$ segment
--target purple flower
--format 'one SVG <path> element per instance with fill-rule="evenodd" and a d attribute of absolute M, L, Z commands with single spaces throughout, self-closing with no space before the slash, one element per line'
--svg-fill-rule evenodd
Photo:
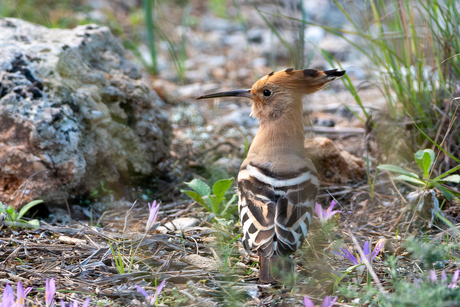
<path fill-rule="evenodd" d="M 25 292 L 23 288 L 23 287 L 20 281 L 18 281 L 17 290 L 17 304 L 24 305 L 25 303 L 25 298 L 30 292 L 33 288 L 31 287 L 26 288 Z"/>
<path fill-rule="evenodd" d="M 149 216 L 148 221 L 146 225 L 146 232 L 148 232 L 152 227 L 156 221 L 159 212 L 160 204 L 159 202 L 158 205 L 155 199 L 152 204 L 148 203 L 149 209 Z"/>
<path fill-rule="evenodd" d="M 155 295 L 152 297 L 152 292 L 150 291 L 148 292 L 143 289 L 143 288 L 137 285 L 136 286 L 137 291 L 143 295 L 149 304 L 154 302 L 157 300 L 157 296 L 159 297 L 160 294 L 166 282 L 166 280 L 167 279 L 163 280 L 157 288 L 156 291 Z"/>
<path fill-rule="evenodd" d="M 330 296 L 326 296 L 323 301 L 321 305 L 321 307 L 332 307 L 336 301 L 337 301 L 338 297 L 333 298 L 332 301 Z M 315 307 L 314 303 L 307 297 L 305 295 L 304 300 L 304 306 L 307 307 Z"/>
<path fill-rule="evenodd" d="M 87 298 L 84 302 L 82 306 L 83 307 L 89 307 L 90 299 L 91 298 Z M 76 300 L 74 300 L 73 303 L 70 304 L 69 307 L 78 307 L 78 301 Z M 60 301 L 61 307 L 66 307 L 66 305 L 64 301 L 62 300 Z"/>
<path fill-rule="evenodd" d="M 12 287 L 8 284 L 7 284 L 4 290 L 2 297 L 2 301 L 0 305 L 0 307 L 9 307 L 13 305 L 14 303 L 14 293 Z"/>
<path fill-rule="evenodd" d="M 334 207 L 337 203 L 333 200 L 331 203 L 330 207 L 326 210 L 322 209 L 322 207 L 320 204 L 316 203 L 315 206 L 315 212 L 319 219 L 322 224 L 326 223 L 330 219 L 337 213 L 341 213 L 343 211 L 332 211 Z"/>
<path fill-rule="evenodd" d="M 45 296 L 46 306 L 49 307 L 54 307 L 54 296 L 56 292 L 55 280 L 52 277 L 50 280 L 46 279 Z"/>
<path fill-rule="evenodd" d="M 137 285 L 136 286 L 137 291 L 143 295 L 148 303 L 150 303 L 152 300 L 152 292 L 150 291 L 148 292 L 146 291 L 141 287 Z"/>
<path fill-rule="evenodd" d="M 457 284 L 459 277 L 460 270 L 458 268 L 454 273 L 452 277 L 451 283 L 447 285 L 447 276 L 444 269 L 441 273 L 441 282 L 446 286 L 451 289 L 455 288 Z M 430 270 L 429 274 L 426 279 L 429 282 L 433 283 L 438 284 L 438 280 L 436 274 L 434 270 Z M 418 287 L 422 281 L 421 279 L 414 279 L 415 286 Z"/>
<path fill-rule="evenodd" d="M 450 285 L 449 283 L 448 288 L 453 289 L 457 286 L 457 282 L 459 278 L 459 276 L 460 270 L 458 269 L 454 272 Z"/>
<path fill-rule="evenodd" d="M 363 247 L 363 252 L 366 257 L 370 263 L 375 257 L 376 257 L 380 250 L 383 246 L 383 242 L 375 247 L 371 254 L 369 247 L 369 241 L 366 241 Z M 344 257 L 350 260 L 353 264 L 353 265 L 357 265 L 363 262 L 358 253 L 354 255 L 346 249 L 340 248 L 343 252 L 343 254 L 339 253 L 334 253 L 334 254 L 343 256 Z"/>
<path fill-rule="evenodd" d="M 430 274 L 429 275 L 428 280 L 436 284 L 438 283 L 436 274 L 434 270 L 430 270 Z"/>
<path fill-rule="evenodd" d="M 84 302 L 82 306 L 83 307 L 88 307 L 90 302 L 90 298 L 87 298 Z"/>

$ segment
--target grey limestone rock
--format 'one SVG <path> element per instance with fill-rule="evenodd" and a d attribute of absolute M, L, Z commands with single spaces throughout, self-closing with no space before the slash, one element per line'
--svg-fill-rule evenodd
<path fill-rule="evenodd" d="M 113 183 L 128 179 L 133 175 L 148 176 L 155 172 L 159 162 L 168 156 L 172 133 L 169 119 L 161 109 L 163 103 L 154 91 L 148 87 L 137 66 L 128 60 L 123 47 L 106 26 L 90 25 L 79 26 L 73 29 L 50 29 L 17 19 L 2 18 L 0 25 L 0 201 L 21 207 L 19 199 L 25 202 L 38 197 L 46 199 L 59 198 L 62 203 L 66 194 L 90 192 L 100 186 L 100 182 Z"/>

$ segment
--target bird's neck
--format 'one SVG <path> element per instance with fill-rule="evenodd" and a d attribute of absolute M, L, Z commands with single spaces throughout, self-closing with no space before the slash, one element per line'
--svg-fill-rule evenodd
<path fill-rule="evenodd" d="M 261 119 L 259 129 L 254 139 L 248 154 L 280 155 L 284 153 L 289 154 L 296 154 L 301 157 L 305 157 L 304 140 L 304 131 L 302 121 L 302 105 L 299 103 L 288 111 L 276 118 Z"/>

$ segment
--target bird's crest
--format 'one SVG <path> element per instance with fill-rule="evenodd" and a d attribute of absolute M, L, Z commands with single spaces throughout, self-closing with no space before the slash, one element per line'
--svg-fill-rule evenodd
<path fill-rule="evenodd" d="M 255 93 L 259 89 L 266 87 L 270 83 L 278 84 L 288 89 L 300 92 L 302 94 L 310 94 L 322 89 L 329 83 L 339 77 L 345 74 L 345 71 L 338 71 L 337 69 L 325 71 L 320 71 L 313 69 L 294 70 L 293 68 L 289 68 L 276 72 L 271 72 L 260 79 L 253 85 L 252 89 Z"/>

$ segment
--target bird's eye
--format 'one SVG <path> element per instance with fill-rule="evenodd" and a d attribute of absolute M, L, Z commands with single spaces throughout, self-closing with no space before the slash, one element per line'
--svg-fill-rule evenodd
<path fill-rule="evenodd" d="M 271 95 L 271 91 L 266 89 L 266 90 L 263 91 L 263 95 L 268 97 L 269 96 Z"/>

